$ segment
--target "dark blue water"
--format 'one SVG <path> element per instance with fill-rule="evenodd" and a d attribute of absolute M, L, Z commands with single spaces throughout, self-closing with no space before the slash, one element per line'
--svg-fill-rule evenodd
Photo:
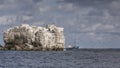
<path fill-rule="evenodd" d="M 120 50 L 77 50 L 79 51 L 75 50 L 77 51 L 49 51 L 44 52 L 40 51 L 0 51 L 0 68 L 120 68 Z"/>

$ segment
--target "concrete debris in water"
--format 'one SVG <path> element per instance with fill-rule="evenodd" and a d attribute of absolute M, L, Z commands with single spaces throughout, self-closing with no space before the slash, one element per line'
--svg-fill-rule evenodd
<path fill-rule="evenodd" d="M 54 25 L 48 25 L 45 27 L 29 26 L 31 25 L 25 24 L 20 25 L 22 26 L 18 26 L 11 28 L 9 28 L 5 33 L 4 31 L 4 35 L 5 49 L 8 50 L 44 50 L 42 51 L 46 50 L 44 51 L 49 50 L 62 50 L 64 49 L 65 41 L 64 35 L 63 33 L 64 29 L 63 28 L 57 27 Z"/>

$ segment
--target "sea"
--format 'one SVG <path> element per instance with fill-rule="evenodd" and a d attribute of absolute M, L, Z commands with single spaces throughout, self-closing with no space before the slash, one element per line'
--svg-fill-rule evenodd
<path fill-rule="evenodd" d="M 78 50 L 74 50 L 58 51 L 0 51 L 0 68 L 120 68 L 120 49 L 80 49 Z"/>

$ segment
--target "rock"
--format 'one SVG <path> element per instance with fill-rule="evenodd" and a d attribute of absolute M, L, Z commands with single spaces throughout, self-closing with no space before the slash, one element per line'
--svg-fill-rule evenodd
<path fill-rule="evenodd" d="M 27 43 L 25 43 L 25 48 L 31 50 L 33 49 L 33 45 L 31 45 Z"/>
<path fill-rule="evenodd" d="M 0 50 L 3 50 L 4 48 L 0 43 Z"/>
<path fill-rule="evenodd" d="M 23 50 L 23 47 L 19 45 L 14 45 L 15 50 Z"/>
<path fill-rule="evenodd" d="M 10 45 L 7 44 L 4 46 L 4 50 L 11 50 L 16 47 L 13 46 L 15 45 L 8 44 Z"/>
<path fill-rule="evenodd" d="M 48 25 L 45 27 L 29 26 L 31 25 L 25 24 L 20 25 L 22 26 L 18 26 L 11 28 L 10 28 L 6 31 L 4 33 L 4 39 L 5 45 L 5 49 L 12 50 L 10 49 L 23 50 L 62 50 L 64 49 L 65 41 L 64 35 L 63 33 L 64 29 L 63 28 L 57 27 L 54 25 Z"/>

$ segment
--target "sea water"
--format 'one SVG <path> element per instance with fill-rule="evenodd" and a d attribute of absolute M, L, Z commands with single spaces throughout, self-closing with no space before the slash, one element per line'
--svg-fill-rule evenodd
<path fill-rule="evenodd" d="M 120 50 L 72 50 L 74 51 L 70 50 L 72 51 L 0 51 L 0 68 L 120 68 Z"/>

